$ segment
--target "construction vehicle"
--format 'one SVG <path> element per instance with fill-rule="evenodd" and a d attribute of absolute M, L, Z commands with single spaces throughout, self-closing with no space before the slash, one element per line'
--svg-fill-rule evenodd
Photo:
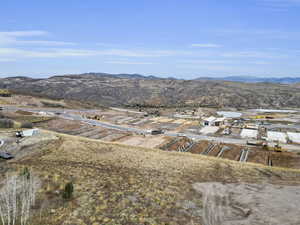
<path fill-rule="evenodd" d="M 256 146 L 262 147 L 265 150 L 279 152 L 287 151 L 281 147 L 283 146 L 280 146 L 279 142 L 274 143 L 270 143 L 261 141 L 249 141 L 248 139 L 247 144 L 247 145 Z"/>
<path fill-rule="evenodd" d="M 284 116 L 283 114 L 273 113 L 266 113 L 268 114 L 263 114 L 252 116 L 249 117 L 252 119 L 266 119 L 266 120 L 270 119 L 274 119 L 284 117 Z"/>
<path fill-rule="evenodd" d="M 5 152 L 0 152 L 0 158 L 3 159 L 7 160 L 12 159 L 15 157 L 9 153 Z"/>
<path fill-rule="evenodd" d="M 87 116 L 88 119 L 97 120 L 101 120 L 102 116 L 98 115 L 93 115 L 95 116 Z"/>
<path fill-rule="evenodd" d="M 157 135 L 162 134 L 165 132 L 163 130 L 159 129 L 157 130 L 151 130 L 151 132 L 149 132 L 153 135 Z"/>
<path fill-rule="evenodd" d="M 280 152 L 286 151 L 286 150 L 282 148 L 283 147 L 279 145 L 279 142 L 275 142 L 277 143 L 263 143 L 263 149 L 271 151 Z"/>
<path fill-rule="evenodd" d="M 0 97 L 11 97 L 11 95 L 12 95 L 10 91 L 6 89 L 0 89 Z"/>
<path fill-rule="evenodd" d="M 224 135 L 230 135 L 231 133 L 231 131 L 229 127 L 228 127 L 224 129 L 222 133 Z"/>
<path fill-rule="evenodd" d="M 255 141 L 247 140 L 247 144 L 246 142 L 247 145 L 258 146 L 263 146 L 264 142 L 260 141 Z"/>
<path fill-rule="evenodd" d="M 16 137 L 19 138 L 30 137 L 35 135 L 39 133 L 39 129 L 35 129 L 37 128 L 34 129 L 19 131 L 16 132 Z"/>

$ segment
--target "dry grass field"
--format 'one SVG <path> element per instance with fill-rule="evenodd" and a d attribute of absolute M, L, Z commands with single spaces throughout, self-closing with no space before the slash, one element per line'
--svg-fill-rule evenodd
<path fill-rule="evenodd" d="M 91 224 L 95 225 L 140 224 L 175 224 L 189 225 L 196 224 L 203 224 L 201 211 L 203 207 L 202 196 L 192 187 L 196 183 L 208 182 L 239 183 L 243 182 L 252 183 L 268 183 L 284 185 L 300 185 L 300 171 L 296 170 L 266 167 L 256 164 L 243 164 L 231 161 L 187 153 L 167 152 L 156 149 L 150 149 L 105 142 L 67 135 L 55 134 L 60 138 L 47 142 L 47 144 L 31 146 L 32 150 L 39 147 L 39 151 L 27 156 L 20 160 L 9 163 L 12 167 L 19 169 L 29 167 L 39 176 L 43 183 L 36 209 L 36 213 L 31 224 L 57 225 L 62 224 Z M 73 180 L 75 190 L 73 199 L 69 201 L 62 201 L 61 192 L 65 184 Z"/>

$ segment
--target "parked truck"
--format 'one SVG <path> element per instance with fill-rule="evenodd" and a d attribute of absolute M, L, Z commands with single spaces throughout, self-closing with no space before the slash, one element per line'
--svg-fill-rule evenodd
<path fill-rule="evenodd" d="M 157 135 L 162 134 L 165 132 L 163 130 L 159 129 L 157 130 L 150 130 L 150 133 L 153 135 Z"/>
<path fill-rule="evenodd" d="M 16 137 L 22 138 L 25 137 L 29 137 L 35 135 L 39 133 L 39 130 L 37 129 L 29 129 L 31 130 L 17 131 L 16 133 Z"/>

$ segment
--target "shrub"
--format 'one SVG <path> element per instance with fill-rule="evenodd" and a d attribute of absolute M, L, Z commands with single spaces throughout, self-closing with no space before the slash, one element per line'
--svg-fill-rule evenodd
<path fill-rule="evenodd" d="M 14 126 L 14 122 L 12 120 L 8 119 L 0 119 L 0 128 L 13 128 Z"/>
<path fill-rule="evenodd" d="M 30 172 L 28 168 L 26 166 L 20 174 L 20 176 L 24 176 L 25 178 L 30 179 Z"/>
<path fill-rule="evenodd" d="M 25 122 L 21 124 L 21 128 L 33 128 L 33 124 L 30 122 Z"/>
<path fill-rule="evenodd" d="M 71 199 L 73 195 L 74 187 L 72 182 L 70 182 L 66 184 L 63 192 L 63 198 L 69 200 L 67 199 Z"/>
<path fill-rule="evenodd" d="M 54 108 L 52 107 L 57 108 L 65 108 L 65 106 L 59 103 L 52 102 L 42 101 L 40 102 L 44 105 L 43 106 L 47 107 L 51 107 Z"/>

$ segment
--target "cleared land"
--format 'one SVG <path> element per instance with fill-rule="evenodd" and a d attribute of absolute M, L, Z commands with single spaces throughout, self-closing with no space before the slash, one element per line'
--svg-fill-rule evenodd
<path fill-rule="evenodd" d="M 120 141 L 120 143 L 124 144 L 137 146 L 149 148 L 154 148 L 162 144 L 166 141 L 166 137 L 162 136 L 142 137 L 144 136 L 133 136 L 135 137 L 131 137 L 123 141 Z"/>

